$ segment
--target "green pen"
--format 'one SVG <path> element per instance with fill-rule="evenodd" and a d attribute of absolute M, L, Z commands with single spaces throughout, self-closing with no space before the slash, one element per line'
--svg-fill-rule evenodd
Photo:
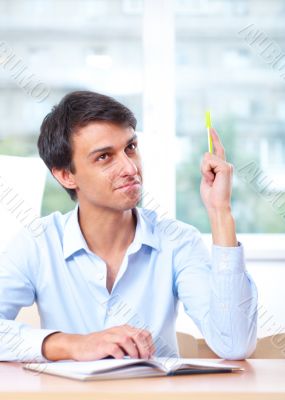
<path fill-rule="evenodd" d="M 211 116 L 210 111 L 206 111 L 205 118 L 206 116 L 206 126 L 208 134 L 208 149 L 211 154 L 213 153 L 213 147 L 212 138 L 210 133 L 211 123 Z"/>

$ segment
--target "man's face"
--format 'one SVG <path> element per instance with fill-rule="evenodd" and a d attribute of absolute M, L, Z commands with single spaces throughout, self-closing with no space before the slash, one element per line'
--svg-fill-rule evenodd
<path fill-rule="evenodd" d="M 72 144 L 73 150 L 73 163 L 76 172 L 72 175 L 76 185 L 76 190 L 79 203 L 83 202 L 91 204 L 98 207 L 108 208 L 114 210 L 126 210 L 135 207 L 140 200 L 142 180 L 142 171 L 140 154 L 138 152 L 136 135 L 133 128 L 120 126 L 107 122 L 92 122 L 85 127 L 78 129 L 77 133 L 73 136 Z"/>

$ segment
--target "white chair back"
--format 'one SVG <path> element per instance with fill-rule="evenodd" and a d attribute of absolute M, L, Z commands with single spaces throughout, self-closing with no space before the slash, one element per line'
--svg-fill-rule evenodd
<path fill-rule="evenodd" d="M 13 236 L 24 227 L 28 227 L 29 229 L 36 228 L 36 221 L 40 216 L 42 199 L 45 183 L 47 168 L 41 159 L 37 157 L 21 157 L 0 155 L 0 249 L 1 251 Z"/>

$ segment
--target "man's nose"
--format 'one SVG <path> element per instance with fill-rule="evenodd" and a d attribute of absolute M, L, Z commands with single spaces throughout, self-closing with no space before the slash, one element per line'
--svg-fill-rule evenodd
<path fill-rule="evenodd" d="M 120 176 L 131 175 L 136 175 L 138 171 L 138 169 L 134 161 L 130 158 L 129 158 L 127 154 L 125 154 L 121 156 L 119 160 L 119 174 Z"/>

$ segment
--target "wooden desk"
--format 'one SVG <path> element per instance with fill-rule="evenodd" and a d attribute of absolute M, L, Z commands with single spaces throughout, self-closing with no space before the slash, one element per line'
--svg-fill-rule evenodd
<path fill-rule="evenodd" d="M 32 399 L 42 400 L 43 399 L 61 400 L 86 399 L 102 399 L 106 400 L 117 399 L 123 400 L 134 399 L 146 400 L 151 399 L 175 399 L 219 400 L 224 399 L 231 400 L 244 399 L 285 400 L 285 360 L 278 359 L 272 360 L 260 360 L 255 359 L 233 363 L 244 367 L 246 371 L 239 373 L 184 376 L 107 381 L 87 382 L 80 382 L 58 377 L 35 373 L 23 370 L 21 364 L 0 362 L 0 398 L 7 400 L 15 399 L 19 400 Z"/>

